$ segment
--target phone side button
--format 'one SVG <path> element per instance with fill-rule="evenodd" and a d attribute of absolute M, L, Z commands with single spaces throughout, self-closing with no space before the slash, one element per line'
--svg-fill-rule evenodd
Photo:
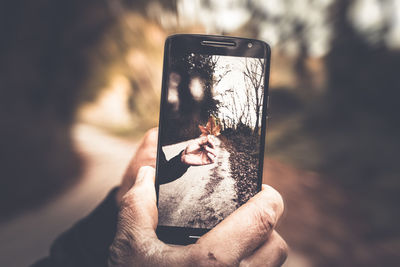
<path fill-rule="evenodd" d="M 201 236 L 196 236 L 190 235 L 189 238 L 194 239 L 199 239 L 200 237 Z"/>

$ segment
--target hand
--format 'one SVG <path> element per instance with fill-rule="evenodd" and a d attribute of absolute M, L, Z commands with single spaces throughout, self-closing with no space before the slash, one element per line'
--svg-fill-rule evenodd
<path fill-rule="evenodd" d="M 283 211 L 283 201 L 278 192 L 268 186 L 264 186 L 261 191 L 201 238 L 194 244 L 186 246 L 173 246 L 165 244 L 157 238 L 155 231 L 158 221 L 154 180 L 154 168 L 148 166 L 140 168 L 134 185 L 123 197 L 120 209 L 117 231 L 114 241 L 110 248 L 109 267 L 156 266 L 265 266 L 270 267 L 281 266 L 285 260 L 288 250 L 285 242 L 274 229 L 277 222 Z"/>
<path fill-rule="evenodd" d="M 128 192 L 135 182 L 136 177 L 141 166 L 156 166 L 157 147 L 158 137 L 158 128 L 153 128 L 148 130 L 142 140 L 135 154 L 131 160 L 123 177 L 122 182 L 116 195 L 116 200 L 118 204 L 120 203 L 123 195 Z"/>
<path fill-rule="evenodd" d="M 212 135 L 203 136 L 193 140 L 194 141 L 190 142 L 182 154 L 181 159 L 182 162 L 188 165 L 203 165 L 210 164 L 214 162 L 216 157 L 215 143 Z"/>

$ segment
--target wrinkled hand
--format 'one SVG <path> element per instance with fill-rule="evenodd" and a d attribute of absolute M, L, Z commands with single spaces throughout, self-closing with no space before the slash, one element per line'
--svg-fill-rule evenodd
<path fill-rule="evenodd" d="M 155 231 L 158 221 L 154 180 L 154 167 L 141 167 L 133 186 L 122 198 L 120 209 L 117 232 L 113 243 L 110 248 L 109 267 L 153 266 L 268 266 L 281 266 L 286 259 L 287 245 L 274 229 L 277 222 L 283 211 L 283 201 L 278 192 L 268 186 L 264 186 L 261 191 L 201 238 L 194 244 L 186 246 L 171 246 L 164 243 L 157 238 Z"/>
<path fill-rule="evenodd" d="M 182 162 L 188 165 L 204 165 L 214 163 L 216 157 L 216 153 L 214 137 L 210 135 L 206 136 L 203 136 L 193 140 L 194 141 L 190 142 L 182 154 L 181 159 Z"/>

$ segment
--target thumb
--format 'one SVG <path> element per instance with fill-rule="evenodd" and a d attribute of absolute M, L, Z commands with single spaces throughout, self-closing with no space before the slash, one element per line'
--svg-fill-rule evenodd
<path fill-rule="evenodd" d="M 130 190 L 123 196 L 121 205 L 120 216 L 120 220 L 130 220 L 129 224 L 138 228 L 155 230 L 158 222 L 158 216 L 156 202 L 156 195 L 154 183 L 155 179 L 155 169 L 149 166 L 145 166 L 140 168 L 134 184 Z"/>

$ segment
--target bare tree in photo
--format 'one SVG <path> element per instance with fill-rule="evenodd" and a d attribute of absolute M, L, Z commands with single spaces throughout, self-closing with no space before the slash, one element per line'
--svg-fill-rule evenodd
<path fill-rule="evenodd" d="M 259 131 L 261 121 L 260 121 L 262 109 L 261 109 L 263 101 L 264 95 L 264 87 L 263 80 L 265 73 L 265 67 L 263 63 L 263 59 L 250 59 L 252 60 L 245 59 L 245 69 L 243 73 L 245 78 L 246 85 L 250 85 L 247 87 L 248 91 L 251 87 L 253 89 L 254 97 L 250 97 L 249 93 L 247 93 L 248 99 L 248 105 L 251 99 L 256 116 L 256 119 L 253 133 L 258 133 Z"/>
<path fill-rule="evenodd" d="M 231 58 L 226 59 L 222 58 L 217 58 L 222 60 L 218 62 L 219 67 L 213 79 L 214 97 L 218 101 L 217 106 L 219 111 L 214 115 L 219 118 L 222 125 L 222 129 L 229 129 L 237 130 L 242 127 L 248 127 L 254 134 L 259 132 L 261 122 L 262 104 L 264 95 L 263 92 L 264 87 L 263 82 L 264 72 L 263 59 L 251 58 L 247 59 Z"/>

